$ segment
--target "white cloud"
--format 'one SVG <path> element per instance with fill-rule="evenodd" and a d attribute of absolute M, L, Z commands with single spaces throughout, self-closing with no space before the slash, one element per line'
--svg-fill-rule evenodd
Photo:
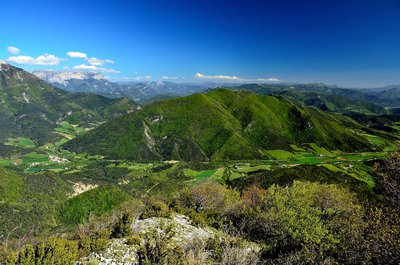
<path fill-rule="evenodd" d="M 179 77 L 173 76 L 162 76 L 161 79 L 168 80 L 175 80 L 179 79 Z"/>
<path fill-rule="evenodd" d="M 106 73 L 115 74 L 121 73 L 120 72 L 120 71 L 112 69 L 102 68 L 98 68 L 98 71 Z"/>
<path fill-rule="evenodd" d="M 148 81 L 152 79 L 152 76 L 151 75 L 148 75 L 144 76 L 138 76 L 133 79 L 136 81 Z"/>
<path fill-rule="evenodd" d="M 73 51 L 65 53 L 70 57 L 75 58 L 87 58 L 87 54 L 79 52 L 71 52 Z"/>
<path fill-rule="evenodd" d="M 12 56 L 7 59 L 8 62 L 14 63 L 22 65 L 58 65 L 61 61 L 61 59 L 51 54 L 45 54 L 36 58 L 36 59 L 30 56 Z"/>
<path fill-rule="evenodd" d="M 121 73 L 118 71 L 113 69 L 109 69 L 95 66 L 96 65 L 88 65 L 83 64 L 72 67 L 75 70 L 81 70 L 86 71 L 86 70 L 95 72 L 112 73 Z"/>
<path fill-rule="evenodd" d="M 86 65 L 82 64 L 80 65 L 74 66 L 73 69 L 78 70 L 96 70 L 99 68 L 93 65 Z"/>
<path fill-rule="evenodd" d="M 195 78 L 204 79 L 211 79 L 228 80 L 239 80 L 242 79 L 236 76 L 232 76 L 218 75 L 205 75 L 200 73 L 196 73 L 195 76 Z"/>
<path fill-rule="evenodd" d="M 74 52 L 70 51 L 72 52 L 67 52 L 67 54 L 69 57 L 76 58 L 80 58 L 85 59 L 88 63 L 89 65 L 96 66 L 100 66 L 105 64 L 106 63 L 115 64 L 115 61 L 109 59 L 105 59 L 105 60 L 94 57 L 88 58 L 88 56 L 86 53 L 78 52 Z"/>
<path fill-rule="evenodd" d="M 88 60 L 87 58 L 88 64 L 95 66 L 100 66 L 104 64 L 105 62 L 106 61 L 93 57 L 92 58 L 88 58 Z"/>
<path fill-rule="evenodd" d="M 34 60 L 35 59 L 29 56 L 12 56 L 7 59 L 8 62 L 19 64 L 26 65 L 31 65 Z"/>
<path fill-rule="evenodd" d="M 255 79 L 255 81 L 266 82 L 280 82 L 281 80 L 277 78 L 271 77 L 273 78 L 261 78 Z"/>
<path fill-rule="evenodd" d="M 216 75 L 207 75 L 199 73 L 197 73 L 193 76 L 197 79 L 203 79 L 217 81 L 224 81 L 241 82 L 245 82 L 243 83 L 250 82 L 279 82 L 282 81 L 277 78 L 272 77 L 270 78 L 261 78 L 251 79 L 243 78 L 236 76 Z"/>
<path fill-rule="evenodd" d="M 20 49 L 16 47 L 12 46 L 8 46 L 10 47 L 7 47 L 7 51 L 10 53 L 14 55 L 16 55 L 20 53 Z"/>
<path fill-rule="evenodd" d="M 115 64 L 115 61 L 108 59 L 103 60 L 98 58 L 93 57 L 91 58 L 86 59 L 88 62 L 88 64 L 98 66 L 102 65 L 106 63 L 113 64 Z"/>
<path fill-rule="evenodd" d="M 49 54 L 45 54 L 36 58 L 34 64 L 37 65 L 56 65 L 60 63 L 61 61 L 62 60 L 54 55 Z"/>

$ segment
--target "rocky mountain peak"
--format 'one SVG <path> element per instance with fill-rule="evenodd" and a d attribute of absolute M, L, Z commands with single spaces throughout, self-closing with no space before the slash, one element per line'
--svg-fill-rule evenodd
<path fill-rule="evenodd" d="M 106 80 L 106 79 L 102 74 L 94 72 L 90 72 L 70 71 L 65 71 L 43 70 L 36 70 L 32 72 L 32 73 L 41 79 L 47 82 L 52 83 L 57 83 L 66 86 L 70 80 Z"/>

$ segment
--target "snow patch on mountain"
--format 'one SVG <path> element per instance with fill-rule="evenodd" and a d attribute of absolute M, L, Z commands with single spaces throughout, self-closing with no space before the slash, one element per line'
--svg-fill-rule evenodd
<path fill-rule="evenodd" d="M 33 74 L 45 81 L 51 83 L 58 83 L 67 86 L 69 81 L 73 79 L 80 80 L 94 79 L 97 80 L 106 80 L 106 79 L 102 74 L 94 72 L 90 72 L 68 71 L 64 71 L 44 70 L 36 70 L 31 72 L 33 73 Z"/>
<path fill-rule="evenodd" d="M 139 101 L 150 99 L 159 95 L 169 95 L 184 96 L 196 93 L 209 87 L 199 84 L 181 83 L 177 83 L 166 81 L 158 81 L 136 82 L 118 83 L 107 80 L 103 75 L 93 72 L 67 71 L 41 70 L 36 70 L 31 72 L 38 77 L 51 85 L 69 92 L 84 92 L 100 94 L 100 95 L 112 98 L 127 97 L 134 100 Z"/>
<path fill-rule="evenodd" d="M 5 70 L 9 69 L 9 64 L 7 62 L 0 60 L 0 72 L 1 70 Z"/>

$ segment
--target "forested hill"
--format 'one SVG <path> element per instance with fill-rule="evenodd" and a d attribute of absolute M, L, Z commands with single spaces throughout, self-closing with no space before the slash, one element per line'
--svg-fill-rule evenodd
<path fill-rule="evenodd" d="M 290 150 L 293 144 L 315 143 L 322 147 L 333 150 L 352 151 L 371 149 L 371 143 L 351 129 L 362 129 L 362 126 L 347 117 L 327 113 L 312 107 L 303 107 L 292 102 L 281 96 L 265 96 L 243 91 L 234 92 L 224 89 L 218 89 L 205 94 L 196 94 L 186 97 L 161 101 L 147 106 L 139 112 L 124 116 L 101 126 L 82 137 L 72 140 L 64 146 L 68 149 L 75 152 L 86 152 L 94 154 L 101 154 L 111 158 L 126 158 L 136 160 L 214 160 L 237 159 L 259 159 L 266 158 L 265 151 L 273 149 L 285 149 Z"/>
<path fill-rule="evenodd" d="M 138 104 L 125 98 L 115 99 L 109 99 L 98 95 L 85 93 L 69 93 L 51 86 L 28 72 L 0 61 L 0 141 L 4 143 L 8 138 L 25 137 L 40 145 L 48 141 L 61 136 L 53 133 L 54 128 L 58 127 L 61 122 L 66 121 L 82 127 L 94 127 L 94 124 L 105 121 L 136 110 Z"/>

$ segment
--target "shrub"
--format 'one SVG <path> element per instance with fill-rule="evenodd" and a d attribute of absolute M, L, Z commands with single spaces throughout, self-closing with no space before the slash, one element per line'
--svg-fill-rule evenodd
<path fill-rule="evenodd" d="M 326 257 L 333 252 L 338 251 L 338 246 L 342 243 L 349 242 L 360 236 L 363 222 L 362 218 L 363 214 L 362 207 L 358 203 L 355 195 L 342 188 L 332 185 L 295 181 L 291 187 L 282 187 L 274 185 L 269 188 L 265 202 L 267 211 L 258 218 L 263 222 L 257 225 L 268 235 L 264 235 L 262 239 L 270 246 L 270 251 L 267 257 L 274 257 L 278 254 L 290 253 L 300 250 L 310 257 L 315 256 L 315 262 L 319 262 L 322 257 Z M 260 232 L 256 230 L 251 234 L 257 236 Z"/>
<path fill-rule="evenodd" d="M 96 252 L 102 250 L 106 248 L 110 240 L 109 241 L 110 235 L 110 230 L 108 229 L 104 229 L 102 230 L 92 231 L 88 234 L 82 235 L 79 236 L 79 249 L 83 256 L 92 252 Z"/>
<path fill-rule="evenodd" d="M 172 244 L 171 241 L 175 233 L 174 233 L 172 225 L 163 225 L 154 232 L 145 234 L 143 239 L 138 249 L 138 260 L 139 264 L 183 264 L 183 257 L 184 257 L 182 248 L 180 246 Z"/>
<path fill-rule="evenodd" d="M 128 236 L 132 231 L 131 227 L 132 225 L 132 218 L 129 213 L 123 213 L 121 217 L 117 222 L 115 225 L 111 235 L 114 238 L 120 238 Z"/>
<path fill-rule="evenodd" d="M 141 220 L 142 219 L 153 217 L 169 217 L 171 214 L 169 207 L 165 202 L 160 199 L 154 198 L 152 197 L 146 202 L 144 211 L 140 216 Z"/>
<path fill-rule="evenodd" d="M 142 240 L 140 237 L 141 236 L 135 235 L 131 236 L 126 238 L 126 244 L 129 245 L 135 245 L 139 246 Z"/>
<path fill-rule="evenodd" d="M 193 209 L 198 212 L 203 211 L 216 211 L 221 210 L 224 203 L 225 196 L 228 191 L 227 188 L 222 185 L 210 180 L 200 182 L 200 183 L 190 188 L 186 189 L 180 193 L 179 198 L 179 203 L 187 210 Z"/>
<path fill-rule="evenodd" d="M 37 245 L 33 246 L 29 244 L 20 249 L 17 254 L 11 254 L 7 259 L 6 264 L 14 265 L 15 264 L 23 265 L 46 264 L 74 264 L 78 258 L 78 242 L 76 241 L 57 238 L 51 238 L 46 242 L 41 241 Z"/>
<path fill-rule="evenodd" d="M 265 199 L 266 195 L 266 190 L 263 189 L 253 185 L 245 189 L 242 194 L 242 199 L 246 206 L 250 207 L 254 207 L 261 206 Z"/>

